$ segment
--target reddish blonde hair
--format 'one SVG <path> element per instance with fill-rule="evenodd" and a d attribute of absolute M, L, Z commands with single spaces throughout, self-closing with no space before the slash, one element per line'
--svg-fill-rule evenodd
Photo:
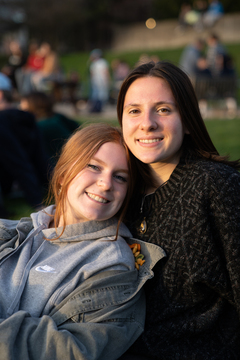
<path fill-rule="evenodd" d="M 62 232 L 58 237 L 62 235 L 66 226 L 66 220 L 64 215 L 65 211 L 65 206 L 68 188 L 71 182 L 79 172 L 83 170 L 102 145 L 109 142 L 113 142 L 122 145 L 126 152 L 129 171 L 129 180 L 127 194 L 123 203 L 117 215 L 119 219 L 117 231 L 124 216 L 130 199 L 132 195 L 137 175 L 136 160 L 130 153 L 123 139 L 121 130 L 117 127 L 113 127 L 107 124 L 92 124 L 81 129 L 79 128 L 69 139 L 63 147 L 58 161 L 53 172 L 50 184 L 48 199 L 48 204 L 55 200 L 56 209 L 54 217 L 54 224 L 56 229 L 60 220 L 60 216 L 63 215 L 63 223 L 64 223 Z"/>

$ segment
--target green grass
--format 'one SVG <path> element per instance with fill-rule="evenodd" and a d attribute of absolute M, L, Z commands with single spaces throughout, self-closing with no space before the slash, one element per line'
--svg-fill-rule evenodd
<path fill-rule="evenodd" d="M 230 160 L 235 160 L 240 158 L 240 119 L 236 119 L 232 120 L 209 120 L 205 122 L 209 133 L 212 139 L 214 144 L 221 155 L 230 155 Z"/>

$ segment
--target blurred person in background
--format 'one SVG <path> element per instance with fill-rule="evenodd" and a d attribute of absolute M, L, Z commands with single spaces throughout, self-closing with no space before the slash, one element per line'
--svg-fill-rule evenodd
<path fill-rule="evenodd" d="M 214 33 L 211 33 L 207 38 L 207 44 L 206 55 L 209 69 L 210 69 L 213 76 L 218 75 L 220 71 L 217 61 L 219 55 L 223 55 L 227 54 L 227 51 L 224 45 L 222 44 L 218 35 Z"/>
<path fill-rule="evenodd" d="M 110 82 L 111 78 L 110 79 L 109 65 L 107 61 L 103 57 L 102 51 L 99 49 L 94 49 L 90 54 L 90 64 L 89 68 L 90 76 L 90 83 L 91 87 L 90 94 L 90 112 L 101 112 L 104 106 L 109 99 Z"/>
<path fill-rule="evenodd" d="M 60 150 L 66 139 L 68 139 L 73 132 L 79 127 L 79 123 L 74 120 L 68 118 L 64 115 L 59 113 L 54 112 L 53 107 L 53 103 L 52 98 L 48 95 L 42 92 L 33 92 L 21 97 L 20 106 L 21 110 L 27 111 L 34 115 L 37 122 L 37 125 L 41 133 L 44 144 L 45 149 L 48 155 L 50 161 L 54 166 L 60 153 Z"/>
<path fill-rule="evenodd" d="M 179 27 L 178 25 L 177 30 L 183 30 L 190 26 L 196 29 L 196 30 L 200 30 L 200 25 L 202 28 L 202 20 L 208 6 L 207 2 L 204 0 L 197 0 L 195 1 L 194 1 L 192 7 L 189 3 L 184 3 L 181 5 L 179 14 L 178 19 Z"/>
<path fill-rule="evenodd" d="M 111 98 L 115 103 L 117 100 L 118 94 L 122 83 L 123 81 L 130 71 L 130 67 L 128 63 L 125 61 L 121 59 L 115 59 L 111 62 L 112 76 L 112 81 L 111 94 Z"/>
<path fill-rule="evenodd" d="M 33 73 L 42 69 L 44 62 L 44 54 L 41 53 L 38 42 L 34 41 L 32 41 L 29 45 L 29 50 L 27 60 L 25 64 L 16 70 L 16 78 L 18 90 L 21 95 L 31 92 L 33 89 L 33 87 L 31 79 Z"/>
<path fill-rule="evenodd" d="M 197 38 L 193 43 L 186 46 L 183 51 L 181 55 L 179 63 L 179 67 L 185 72 L 186 72 L 189 77 L 194 77 L 196 74 L 197 61 L 201 56 L 203 52 L 205 44 L 204 40 Z"/>
<path fill-rule="evenodd" d="M 3 196 L 11 193 L 14 185 L 23 192 L 25 199 L 34 209 L 42 206 L 45 186 L 47 186 L 48 180 L 48 173 L 50 169 L 46 154 L 43 147 L 43 143 L 33 115 L 27 112 L 18 109 L 12 106 L 12 87 L 10 81 L 4 74 L 0 74 L 0 165 L 1 169 L 0 176 L 0 184 Z"/>
<path fill-rule="evenodd" d="M 25 65 L 27 58 L 26 54 L 23 50 L 19 42 L 15 40 L 12 40 L 9 45 L 9 49 L 10 53 L 7 63 L 5 65 L 2 70 L 3 73 L 8 76 L 11 81 L 11 83 L 13 87 L 13 89 L 18 90 L 18 84 L 16 76 L 16 72 L 23 66 Z"/>
<path fill-rule="evenodd" d="M 57 80 L 62 76 L 59 65 L 59 61 L 57 53 L 52 49 L 51 45 L 47 42 L 43 42 L 40 46 L 38 53 L 44 59 L 42 67 L 34 72 L 31 77 L 32 85 L 33 85 L 33 89 L 37 91 L 44 91 L 48 90 L 49 86 L 49 82 Z"/>
<path fill-rule="evenodd" d="M 204 14 L 202 19 L 202 23 L 204 27 L 212 27 L 224 14 L 224 9 L 222 3 L 218 0 L 208 0 L 208 8 L 206 12 Z"/>

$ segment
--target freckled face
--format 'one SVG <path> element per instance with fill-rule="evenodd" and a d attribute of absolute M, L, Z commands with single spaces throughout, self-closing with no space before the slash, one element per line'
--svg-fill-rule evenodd
<path fill-rule="evenodd" d="M 122 122 L 123 133 L 126 144 L 134 155 L 140 160 L 145 163 L 152 164 L 161 163 L 178 164 L 180 157 L 180 150 L 186 130 L 183 125 L 178 110 L 175 105 L 175 100 L 169 86 L 165 80 L 155 77 L 148 76 L 135 80 L 130 86 L 126 94 L 124 104 Z"/>
<path fill-rule="evenodd" d="M 108 219 L 114 216 L 118 212 L 122 205 L 127 192 L 129 173 L 126 152 L 123 146 L 117 143 L 110 142 L 102 145 L 86 167 L 73 179 L 68 188 L 66 204 L 66 225 L 92 220 L 96 220 L 100 221 Z M 63 217 L 60 218 L 59 226 L 63 226 Z"/>

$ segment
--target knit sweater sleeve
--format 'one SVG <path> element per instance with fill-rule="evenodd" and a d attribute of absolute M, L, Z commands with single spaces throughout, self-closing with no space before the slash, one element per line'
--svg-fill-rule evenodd
<path fill-rule="evenodd" d="M 230 302 L 236 307 L 240 318 L 240 235 L 240 175 L 236 172 L 230 172 L 224 167 L 219 167 L 218 171 L 210 175 L 209 186 L 209 193 L 210 205 L 209 203 L 210 218 L 212 222 L 212 231 L 214 243 L 218 252 L 220 252 L 221 265 L 226 265 L 226 276 L 228 277 L 227 281 L 230 285 L 227 293 L 223 293 L 222 295 L 227 297 Z"/>

